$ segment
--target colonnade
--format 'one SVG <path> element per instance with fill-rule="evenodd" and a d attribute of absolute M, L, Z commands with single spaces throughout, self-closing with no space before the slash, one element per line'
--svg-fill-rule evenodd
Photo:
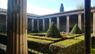
<path fill-rule="evenodd" d="M 68 14 L 66 17 L 66 32 L 69 33 L 70 31 L 70 16 Z M 78 25 L 81 30 L 82 28 L 82 21 L 81 23 L 82 19 L 82 14 L 78 14 Z M 56 25 L 59 30 L 60 30 L 60 24 L 61 26 L 60 21 L 60 16 L 57 16 L 55 19 L 57 20 L 57 24 Z M 42 26 L 44 32 L 46 28 L 45 27 L 45 18 L 39 18 L 43 21 Z M 34 19 L 36 18 L 32 18 L 32 23 L 31 21 L 32 27 L 32 31 L 34 31 L 34 27 L 35 29 L 34 24 Z M 37 29 L 39 32 L 39 27 L 40 23 L 39 25 L 39 19 L 37 19 Z M 49 18 L 49 25 L 51 25 L 52 21 L 52 17 L 50 18 L 49 16 L 48 20 Z"/>

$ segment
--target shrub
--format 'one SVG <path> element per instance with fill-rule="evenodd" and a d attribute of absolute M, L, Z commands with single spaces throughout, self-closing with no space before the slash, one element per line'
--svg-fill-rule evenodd
<path fill-rule="evenodd" d="M 48 50 L 49 46 L 49 44 L 53 41 L 44 40 L 32 38 L 28 38 L 28 48 L 41 52 L 43 52 L 45 54 L 49 52 L 49 48 Z"/>
<path fill-rule="evenodd" d="M 42 40 L 46 40 L 53 41 L 60 40 L 62 38 L 53 38 L 44 36 L 40 37 L 42 36 L 34 36 L 28 35 L 28 38 L 33 38 Z"/>
<path fill-rule="evenodd" d="M 76 23 L 71 31 L 71 34 L 81 34 L 82 32 Z"/>
<path fill-rule="evenodd" d="M 51 54 L 84 54 L 85 53 L 84 42 L 83 40 L 77 39 L 78 40 L 74 39 L 69 39 L 61 41 L 51 44 L 49 47 L 49 51 L 50 49 Z M 72 49 L 73 49 L 73 50 L 72 51 Z"/>
<path fill-rule="evenodd" d="M 47 35 L 45 36 L 57 38 L 63 37 L 60 35 L 60 33 L 54 23 L 52 23 L 49 27 L 48 32 L 47 30 Z"/>

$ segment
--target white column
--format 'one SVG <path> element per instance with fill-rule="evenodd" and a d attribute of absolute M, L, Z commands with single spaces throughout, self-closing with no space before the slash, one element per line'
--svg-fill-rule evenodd
<path fill-rule="evenodd" d="M 32 19 L 32 24 L 31 22 L 32 26 L 32 31 L 34 31 L 34 19 Z"/>
<path fill-rule="evenodd" d="M 67 33 L 69 33 L 70 24 L 69 23 L 69 16 L 65 16 L 67 17 L 67 21 L 66 28 Z"/>
<path fill-rule="evenodd" d="M 39 19 L 37 19 L 37 29 L 39 32 Z"/>
<path fill-rule="evenodd" d="M 5 15 L 6 19 L 6 34 L 7 32 L 7 15 Z"/>
<path fill-rule="evenodd" d="M 60 29 L 59 17 L 57 17 L 57 28 Z"/>
<path fill-rule="evenodd" d="M 81 22 L 82 17 L 81 19 L 81 14 L 79 14 L 78 17 L 78 25 L 81 30 L 82 28 L 82 20 Z"/>
<path fill-rule="evenodd" d="M 50 26 L 52 22 L 50 17 L 49 19 L 49 26 Z"/>
<path fill-rule="evenodd" d="M 93 34 L 95 34 L 95 13 L 93 13 Z"/>
<path fill-rule="evenodd" d="M 43 20 L 43 31 L 45 31 L 45 19 L 41 19 Z"/>

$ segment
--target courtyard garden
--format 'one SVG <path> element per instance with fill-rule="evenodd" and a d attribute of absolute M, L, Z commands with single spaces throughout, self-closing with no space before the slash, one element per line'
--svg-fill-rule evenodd
<path fill-rule="evenodd" d="M 81 31 L 76 24 L 75 26 L 74 26 L 70 33 L 60 32 L 58 30 L 54 24 L 52 24 L 49 28 L 47 32 L 41 33 L 28 33 L 27 37 L 28 43 L 28 47 L 27 45 L 28 49 L 28 53 L 31 54 L 85 54 L 85 49 L 84 40 L 84 36 Z M 4 45 L 4 47 L 2 47 L 4 48 L 0 47 L 0 52 L 5 53 L 6 51 L 6 49 L 2 49 L 5 48 L 7 45 L 7 35 L 4 33 L 0 33 L 0 44 Z M 92 54 L 94 54 L 95 52 L 95 39 L 94 34 L 92 37 L 91 35 L 92 41 L 91 45 L 92 43 L 92 49 L 91 50 Z"/>

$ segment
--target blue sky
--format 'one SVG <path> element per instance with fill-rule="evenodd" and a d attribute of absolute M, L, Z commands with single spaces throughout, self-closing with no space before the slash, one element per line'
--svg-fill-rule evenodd
<path fill-rule="evenodd" d="M 78 5 L 85 3 L 84 2 L 84 0 L 27 0 L 27 11 L 28 13 L 32 13 L 36 14 L 41 15 L 49 14 L 59 12 L 60 4 L 63 3 L 64 5 L 65 12 L 66 11 L 68 11 L 76 9 Z M 0 0 L 0 8 L 8 9 L 7 8 L 7 0 Z M 91 5 L 94 6 L 95 6 L 95 0 L 91 0 Z"/>

